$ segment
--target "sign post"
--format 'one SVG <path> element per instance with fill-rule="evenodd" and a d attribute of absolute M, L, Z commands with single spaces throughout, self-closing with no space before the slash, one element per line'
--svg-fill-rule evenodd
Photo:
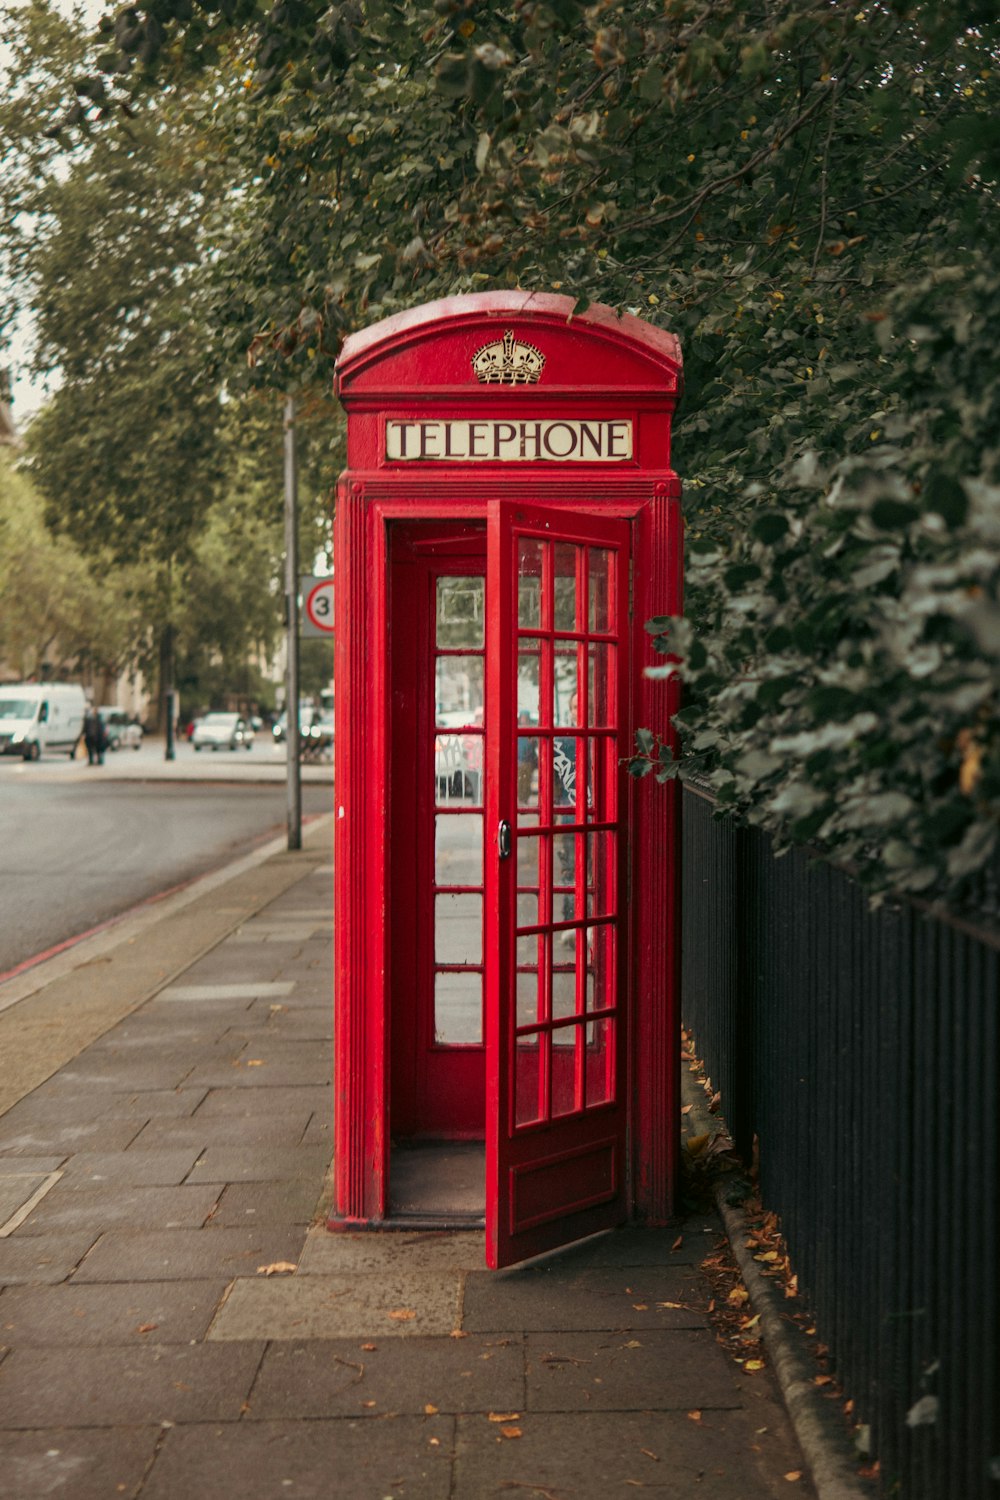
<path fill-rule="evenodd" d="M 295 439 L 295 405 L 293 396 L 286 399 L 284 421 L 284 481 L 285 563 L 287 646 L 286 686 L 287 812 L 287 846 L 290 851 L 301 849 L 301 781 L 298 702 L 299 698 L 297 485 L 297 461 Z"/>

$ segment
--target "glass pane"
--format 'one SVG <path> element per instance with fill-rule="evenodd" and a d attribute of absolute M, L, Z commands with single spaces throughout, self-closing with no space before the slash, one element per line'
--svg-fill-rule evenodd
<path fill-rule="evenodd" d="M 586 1105 L 592 1107 L 614 1100 L 614 1019 L 606 1018 L 593 1023 L 589 1026 L 585 1056 L 585 1071 Z"/>
<path fill-rule="evenodd" d="M 541 627 L 540 598 L 544 549 L 547 544 L 538 539 L 518 538 L 518 625 L 523 628 Z"/>
<path fill-rule="evenodd" d="M 552 1034 L 552 1116 L 562 1116 L 573 1113 L 582 1106 L 582 1100 L 577 1099 L 577 1049 L 581 1039 L 581 1028 L 574 1025 L 555 1030 Z"/>
<path fill-rule="evenodd" d="M 541 649 L 538 641 L 529 637 L 521 640 L 518 656 L 517 709 L 519 724 L 535 726 L 539 725 L 540 701 Z"/>
<path fill-rule="evenodd" d="M 538 772 L 539 760 L 539 739 L 519 732 L 517 744 L 517 799 L 519 807 L 537 807 L 539 784 Z M 530 716 L 523 711 L 519 716 L 519 723 L 523 724 L 529 722 Z"/>
<path fill-rule="evenodd" d="M 516 1004 L 516 1026 L 533 1025 L 546 1018 L 544 1000 L 540 990 L 541 960 L 543 940 L 541 935 L 517 939 Z"/>
<path fill-rule="evenodd" d="M 602 924 L 583 928 L 583 940 L 585 948 L 587 980 L 587 1006 L 590 1011 L 614 1008 L 616 1000 L 614 966 L 614 927 L 610 924 Z"/>
<path fill-rule="evenodd" d="M 543 1109 L 541 1083 L 541 1063 L 543 1056 L 544 1037 L 536 1034 L 518 1038 L 516 1043 L 515 1066 L 515 1125 L 528 1124 L 543 1118 Z"/>
<path fill-rule="evenodd" d="M 534 891 L 526 891 L 519 889 L 516 898 L 516 917 L 518 930 L 528 927 L 538 926 L 538 894 Z"/>
<path fill-rule="evenodd" d="M 528 836 L 524 830 L 524 817 L 531 814 L 520 817 L 516 847 L 518 886 L 537 887 L 539 882 L 539 845 L 537 836 Z"/>
<path fill-rule="evenodd" d="M 483 878 L 482 816 L 477 814 L 458 814 L 451 816 L 438 816 L 435 820 L 435 883 L 439 886 L 481 885 Z"/>
<path fill-rule="evenodd" d="M 553 896 L 552 919 L 557 922 L 574 920 L 578 914 L 575 909 L 575 868 L 577 835 L 570 833 L 555 833 L 552 838 L 553 852 Z"/>
<path fill-rule="evenodd" d="M 576 797 L 576 763 L 579 740 L 574 736 L 560 736 L 553 741 L 553 766 L 552 799 L 553 805 L 558 808 L 571 808 L 570 818 L 575 817 Z"/>
<path fill-rule="evenodd" d="M 482 765 L 483 739 L 481 735 L 469 733 L 464 735 L 452 734 L 438 734 L 435 739 L 435 795 L 438 805 L 453 806 L 457 804 L 469 806 L 481 806 L 483 791 Z"/>
<path fill-rule="evenodd" d="M 555 707 L 554 722 L 556 726 L 576 726 L 579 722 L 578 671 L 577 652 L 575 646 L 570 649 L 557 648 L 554 657 L 554 675 Z"/>
<path fill-rule="evenodd" d="M 573 544 L 561 542 L 554 545 L 554 611 L 553 626 L 556 631 L 574 631 L 577 627 L 577 613 L 576 608 L 577 594 L 576 579 L 577 559 L 580 549 Z"/>
<path fill-rule="evenodd" d="M 446 729 L 482 724 L 484 700 L 484 657 L 477 655 L 458 655 L 454 656 L 439 656 L 436 661 L 436 722 L 439 727 Z"/>
<path fill-rule="evenodd" d="M 608 549 L 591 547 L 589 551 L 589 594 L 588 627 L 591 632 L 610 632 L 612 628 L 613 568 L 614 553 Z"/>
<path fill-rule="evenodd" d="M 481 1044 L 483 1039 L 482 1028 L 482 974 L 476 970 L 465 973 L 436 973 L 435 978 L 435 1042 L 442 1045 L 455 1044 Z"/>
<path fill-rule="evenodd" d="M 587 846 L 587 916 L 613 916 L 617 914 L 615 857 L 616 851 L 615 835 L 609 831 L 584 835 Z"/>
<path fill-rule="evenodd" d="M 614 727 L 616 722 L 615 681 L 614 677 L 616 654 L 616 648 L 613 644 L 591 642 L 588 647 L 588 718 L 591 726 Z"/>
<path fill-rule="evenodd" d="M 435 899 L 435 963 L 440 964 L 480 964 L 482 960 L 482 895 L 466 893 L 437 895 Z"/>
<path fill-rule="evenodd" d="M 485 615 L 485 580 L 481 577 L 454 576 L 437 578 L 436 634 L 437 646 L 446 648 L 482 647 L 484 643 Z"/>
<path fill-rule="evenodd" d="M 552 1014 L 552 1019 L 563 1019 L 577 1015 L 577 949 L 578 929 L 568 929 L 553 935 Z"/>

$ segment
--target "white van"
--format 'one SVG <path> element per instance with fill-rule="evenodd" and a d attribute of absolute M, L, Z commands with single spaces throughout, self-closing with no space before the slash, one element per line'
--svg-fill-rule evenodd
<path fill-rule="evenodd" d="M 25 761 L 38 760 L 43 752 L 65 753 L 72 757 L 82 734 L 86 703 L 84 691 L 79 685 L 54 683 L 0 684 L 0 754 L 21 755 Z"/>

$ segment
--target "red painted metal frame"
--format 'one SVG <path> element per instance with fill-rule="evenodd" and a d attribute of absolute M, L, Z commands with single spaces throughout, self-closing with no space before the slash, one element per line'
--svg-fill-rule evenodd
<path fill-rule="evenodd" d="M 337 388 L 348 414 L 348 467 L 340 483 L 335 528 L 336 589 L 335 930 L 335 1133 L 333 1229 L 378 1225 L 387 1215 L 389 1119 L 388 910 L 389 875 L 388 780 L 390 763 L 387 526 L 394 520 L 484 521 L 491 501 L 512 500 L 630 521 L 633 531 L 631 724 L 664 730 L 679 701 L 677 684 L 644 678 L 643 667 L 658 663 L 642 625 L 650 615 L 678 611 L 681 601 L 682 535 L 679 480 L 670 467 L 670 422 L 680 383 L 680 350 L 673 336 L 600 307 L 574 318 L 572 298 L 520 293 L 489 293 L 449 299 L 387 320 L 347 340 L 338 368 Z M 629 1215 L 640 1222 L 663 1223 L 674 1202 L 679 1134 L 679 898 L 677 857 L 679 805 L 673 788 L 629 780 L 627 808 L 631 929 L 629 1098 L 633 1101 L 626 1189 Z M 486 418 L 504 421 L 542 417 L 573 419 L 628 416 L 634 424 L 634 457 L 625 464 L 390 461 L 384 456 L 387 418 Z M 537 385 L 514 387 L 478 386 L 469 364 L 475 349 L 508 329 L 543 350 L 547 364 Z"/>

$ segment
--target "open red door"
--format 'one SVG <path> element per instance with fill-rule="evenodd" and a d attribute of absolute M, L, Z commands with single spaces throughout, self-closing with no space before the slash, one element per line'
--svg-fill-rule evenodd
<path fill-rule="evenodd" d="M 625 852 L 621 846 L 622 760 L 628 752 L 628 523 L 552 508 L 498 501 L 490 506 L 488 532 L 488 617 L 489 785 L 486 809 L 486 1259 L 493 1269 L 511 1264 L 622 1222 L 628 1213 L 625 1174 L 627 928 L 624 909 Z"/>

